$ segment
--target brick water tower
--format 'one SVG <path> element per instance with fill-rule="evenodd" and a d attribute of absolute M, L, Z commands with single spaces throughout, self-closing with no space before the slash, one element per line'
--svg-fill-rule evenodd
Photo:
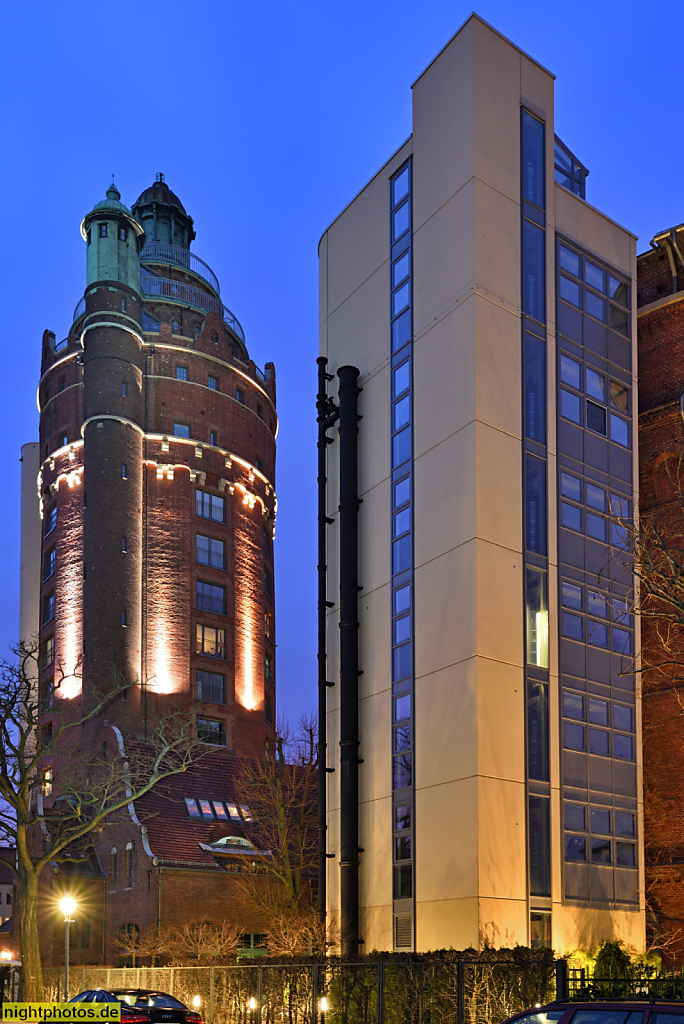
<path fill-rule="evenodd" d="M 277 421 L 274 366 L 259 370 L 249 356 L 241 325 L 222 300 L 216 275 L 190 248 L 195 235 L 192 219 L 161 176 L 128 209 L 114 184 L 82 221 L 81 232 L 87 251 L 86 289 L 64 341 L 45 331 L 39 389 L 40 443 L 24 446 L 22 501 L 22 636 L 41 635 L 40 687 L 48 701 L 87 702 L 125 680 L 134 685 L 106 711 L 110 723 L 119 727 L 124 738 L 146 739 L 167 705 L 198 700 L 197 725 L 199 739 L 237 754 L 255 752 L 272 732 L 275 704 L 273 539 L 276 507 L 274 484 Z"/>

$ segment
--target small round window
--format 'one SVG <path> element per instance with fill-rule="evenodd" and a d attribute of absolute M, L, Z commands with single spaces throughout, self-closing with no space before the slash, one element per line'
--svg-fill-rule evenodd
<path fill-rule="evenodd" d="M 179 330 L 179 322 L 175 319 L 172 323 L 172 328 L 175 333 Z"/>

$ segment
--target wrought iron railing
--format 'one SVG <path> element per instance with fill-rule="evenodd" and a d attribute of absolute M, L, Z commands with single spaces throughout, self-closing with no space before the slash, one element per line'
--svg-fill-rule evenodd
<path fill-rule="evenodd" d="M 151 274 L 141 267 L 141 287 L 144 297 L 157 298 L 167 298 L 173 301 L 183 302 L 205 311 L 212 311 L 217 313 L 236 336 L 244 343 L 244 332 L 239 322 L 229 309 L 223 305 L 219 299 L 188 284 Z"/>
<path fill-rule="evenodd" d="M 150 241 L 145 244 L 140 257 L 142 263 L 146 262 L 166 264 L 182 267 L 206 280 L 216 292 L 220 292 L 218 279 L 209 266 L 193 253 L 181 247 L 172 244 L 155 241 Z"/>

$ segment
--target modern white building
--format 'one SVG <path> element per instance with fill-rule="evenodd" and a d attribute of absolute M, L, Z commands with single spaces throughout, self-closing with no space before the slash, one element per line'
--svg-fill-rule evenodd
<path fill-rule="evenodd" d="M 554 134 L 554 75 L 473 14 L 413 85 L 413 133 L 324 233 L 320 243 L 320 352 L 327 362 L 329 396 L 343 407 L 329 417 L 327 464 L 327 681 L 327 866 L 328 916 L 346 951 L 527 944 L 586 949 L 613 937 L 644 947 L 638 697 L 632 660 L 639 643 L 619 518 L 632 514 L 636 482 L 635 237 L 585 201 L 586 168 Z M 358 369 L 358 472 L 353 465 L 354 368 Z M 358 599 L 349 597 L 358 565 Z"/>

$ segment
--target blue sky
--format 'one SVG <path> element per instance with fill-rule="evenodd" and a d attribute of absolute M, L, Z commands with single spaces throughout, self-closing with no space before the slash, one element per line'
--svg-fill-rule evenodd
<path fill-rule="evenodd" d="M 316 673 L 315 410 L 317 335 L 317 244 L 322 231 L 411 131 L 411 83 L 472 12 L 470 4 L 440 0 L 365 0 L 240 3 L 229 0 L 84 2 L 35 0 L 33 4 L 4 4 L 0 60 L 1 106 L 0 192 L 4 200 L 2 349 L 5 369 L 5 477 L 0 514 L 5 542 L 0 551 L 0 650 L 18 636 L 19 449 L 37 436 L 36 389 L 42 331 L 47 327 L 64 338 L 85 282 L 85 249 L 78 230 L 81 218 L 103 194 L 113 175 L 128 205 L 162 170 L 196 222 L 195 251 L 218 273 L 224 300 L 242 322 L 252 357 L 276 363 L 279 397 L 277 570 L 279 707 L 289 717 L 314 706 Z M 652 9 L 631 0 L 558 3 L 551 0 L 482 0 L 476 12 L 556 74 L 556 130 L 589 168 L 587 200 L 639 235 L 642 252 L 655 231 L 683 221 L 680 46 L 684 27 L 684 5 L 662 1 Z"/>

